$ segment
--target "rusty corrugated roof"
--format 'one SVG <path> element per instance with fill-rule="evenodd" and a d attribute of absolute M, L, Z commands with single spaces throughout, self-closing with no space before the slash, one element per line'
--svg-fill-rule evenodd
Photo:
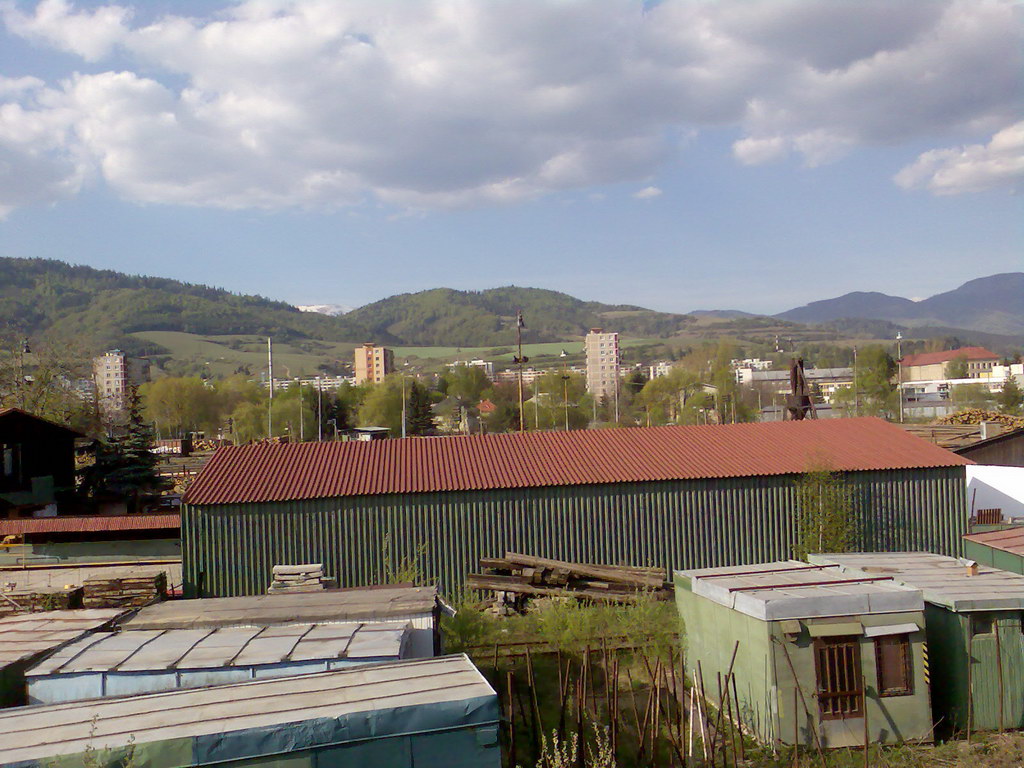
<path fill-rule="evenodd" d="M 168 529 L 180 529 L 180 514 L 134 515 L 100 516 L 91 517 L 79 516 L 16 519 L 0 520 L 0 536 L 42 533 L 65 533 Z"/>
<path fill-rule="evenodd" d="M 258 445 L 220 448 L 185 494 L 184 503 L 198 505 L 277 501 L 376 494 L 474 490 L 795 474 L 823 464 L 837 471 L 853 471 L 956 466 L 974 463 L 878 419 L 859 418 L 787 422 L 504 434 L 359 442 Z"/>
<path fill-rule="evenodd" d="M 997 549 L 1024 556 L 1024 527 L 1015 527 L 1009 529 L 988 531 L 980 533 L 965 535 L 964 540 L 975 542 Z"/>
<path fill-rule="evenodd" d="M 952 350 L 906 355 L 901 361 L 904 366 L 918 366 L 936 364 L 951 361 L 962 356 L 968 360 L 999 360 L 998 355 L 983 347 L 971 346 Z"/>

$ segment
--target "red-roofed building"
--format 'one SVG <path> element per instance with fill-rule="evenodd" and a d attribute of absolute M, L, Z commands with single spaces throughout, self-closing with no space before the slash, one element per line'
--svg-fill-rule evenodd
<path fill-rule="evenodd" d="M 964 467 L 971 462 L 878 419 L 863 418 L 792 422 L 483 435 L 406 440 L 227 447 L 218 451 L 186 492 L 182 516 L 182 540 L 186 590 L 211 597 L 265 592 L 273 564 L 319 562 L 344 586 L 377 582 L 409 557 L 445 590 L 457 589 L 481 557 L 501 556 L 507 549 L 576 561 L 691 568 L 786 559 L 795 540 L 796 480 L 807 470 L 825 466 L 845 476 L 855 500 L 863 549 L 924 549 L 955 554 L 966 525 Z"/>
<path fill-rule="evenodd" d="M 1000 359 L 998 355 L 985 348 L 973 346 L 945 351 L 924 353 L 904 356 L 901 361 L 903 381 L 931 381 L 949 378 L 947 371 L 951 362 L 958 359 L 966 359 L 968 378 L 981 378 L 989 374 Z"/>

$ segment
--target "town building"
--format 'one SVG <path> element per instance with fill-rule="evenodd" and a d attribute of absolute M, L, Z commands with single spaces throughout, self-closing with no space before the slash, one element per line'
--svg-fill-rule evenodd
<path fill-rule="evenodd" d="M 130 358 L 122 351 L 115 349 L 93 359 L 93 375 L 97 400 L 101 410 L 105 415 L 110 416 L 125 410 L 128 404 L 131 388 L 150 380 L 150 365 L 149 360 Z"/>
<path fill-rule="evenodd" d="M 368 382 L 379 383 L 389 374 L 394 372 L 394 358 L 392 349 L 370 343 L 365 343 L 355 349 L 354 358 L 355 383 L 360 384 Z"/>
<path fill-rule="evenodd" d="M 448 364 L 447 367 L 451 369 L 461 366 L 480 368 L 484 373 L 487 378 L 493 381 L 495 377 L 494 363 L 490 361 L 486 361 L 482 359 L 475 359 L 467 361 L 456 361 Z"/>
<path fill-rule="evenodd" d="M 838 566 L 846 573 L 858 577 L 887 578 L 898 584 L 922 591 L 926 606 L 926 631 L 931 664 L 932 704 L 935 722 L 940 729 L 969 730 L 1019 729 L 1024 726 L 1024 698 L 1020 694 L 1020 681 L 1024 666 L 1024 644 L 1021 629 L 1021 616 L 1024 609 L 1024 576 L 962 559 L 926 552 L 880 552 L 876 553 L 836 553 L 809 555 L 808 560 L 815 565 Z"/>
<path fill-rule="evenodd" d="M 620 353 L 618 333 L 612 332 L 607 333 L 601 328 L 592 328 L 585 338 L 584 345 L 586 360 L 586 387 L 588 392 L 597 399 L 616 400 L 620 384 Z"/>
<path fill-rule="evenodd" d="M 79 502 L 75 495 L 75 440 L 83 436 L 76 431 L 40 418 L 15 408 L 0 408 L 0 518 L 31 514 L 55 515 L 61 512 L 75 511 Z"/>
<path fill-rule="evenodd" d="M 750 565 L 676 572 L 674 577 L 677 608 L 687 629 L 686 674 L 719 706 L 719 692 L 730 689 L 727 673 L 733 672 L 736 697 L 724 710 L 742 712 L 742 722 L 763 742 L 828 748 L 880 743 L 931 741 L 932 733 L 927 662 L 925 658 L 924 605 L 921 592 L 870 575 L 850 576 L 833 567 L 818 567 L 794 560 Z"/>
<path fill-rule="evenodd" d="M 0 712 L 0 765 L 4 768 L 41 768 L 54 765 L 133 764 L 186 767 L 244 765 L 254 768 L 337 766 L 384 766 L 396 768 L 501 768 L 501 753 L 498 740 L 500 717 L 496 692 L 465 655 L 351 667 L 352 668 L 296 676 L 51 705 L 21 707 Z"/>
<path fill-rule="evenodd" d="M 33 566 L 126 561 L 180 559 L 180 517 L 176 512 L 166 514 L 66 515 L 11 519 L 0 519 L 0 567 L 7 565 Z"/>
<path fill-rule="evenodd" d="M 971 346 L 952 350 L 906 355 L 900 361 L 900 377 L 903 382 L 949 379 L 950 363 L 958 359 L 966 360 L 968 377 L 973 379 L 986 378 L 991 375 L 993 368 L 1001 360 L 998 355 L 983 347 Z"/>
<path fill-rule="evenodd" d="M 183 563 L 187 595 L 225 596 L 263 593 L 273 564 L 284 562 L 318 562 L 345 587 L 374 582 L 387 567 L 385 558 L 411 558 L 447 595 L 457 592 L 482 557 L 500 557 L 509 549 L 567 561 L 639 565 L 678 569 L 789 559 L 796 530 L 799 476 L 823 465 L 842 475 L 851 494 L 863 549 L 925 549 L 959 555 L 967 522 L 965 468 L 970 462 L 879 419 L 859 418 L 761 423 L 460 436 L 419 440 L 221 447 L 192 483 L 182 502 Z"/>
<path fill-rule="evenodd" d="M 669 375 L 674 367 L 673 361 L 659 361 L 647 367 L 648 380 Z"/>
<path fill-rule="evenodd" d="M 779 397 L 792 394 L 790 374 L 788 370 L 776 370 L 742 367 L 735 370 L 736 380 L 740 385 L 758 389 L 765 396 L 773 396 Z M 853 387 L 853 368 L 805 368 L 804 373 L 812 391 L 816 390 L 822 402 L 830 403 L 833 395 L 837 389 Z"/>

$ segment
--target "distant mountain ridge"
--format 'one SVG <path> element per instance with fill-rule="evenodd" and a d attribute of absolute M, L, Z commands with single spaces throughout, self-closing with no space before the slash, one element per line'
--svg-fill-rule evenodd
<path fill-rule="evenodd" d="M 825 323 L 842 319 L 859 319 L 882 320 L 909 327 L 928 326 L 943 326 L 991 333 L 1012 335 L 1024 333 L 1024 273 L 1014 272 L 979 278 L 967 282 L 955 289 L 916 302 L 909 299 L 876 292 L 852 292 L 836 298 L 818 301 L 774 315 L 781 319 L 808 324 Z"/>
<path fill-rule="evenodd" d="M 556 291 L 512 286 L 481 291 L 459 291 L 441 288 L 394 296 L 340 315 L 325 314 L 326 305 L 307 312 L 283 302 L 175 280 L 132 275 L 45 259 L 0 258 L 0 330 L 31 336 L 46 333 L 86 340 L 94 348 L 120 346 L 136 354 L 132 333 L 151 331 L 174 331 L 213 336 L 252 335 L 357 343 L 363 341 L 412 346 L 492 346 L 513 344 L 516 312 L 522 310 L 526 319 L 524 341 L 561 341 L 580 337 L 591 327 L 604 326 L 633 336 L 669 336 L 694 322 L 688 315 L 659 312 L 631 305 L 613 305 L 584 301 Z"/>

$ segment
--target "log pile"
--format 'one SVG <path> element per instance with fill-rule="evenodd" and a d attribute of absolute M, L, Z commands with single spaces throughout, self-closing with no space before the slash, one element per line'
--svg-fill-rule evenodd
<path fill-rule="evenodd" d="M 327 586 L 322 564 L 301 564 L 297 565 L 273 565 L 273 580 L 267 592 L 269 593 L 322 591 Z"/>
<path fill-rule="evenodd" d="M 1015 416 L 994 411 L 971 408 L 950 414 L 940 419 L 937 424 L 948 425 L 976 425 L 985 422 L 992 422 L 1000 425 L 1007 431 L 1024 428 L 1024 417 Z"/>
<path fill-rule="evenodd" d="M 96 578 L 86 579 L 83 584 L 82 607 L 88 608 L 140 607 L 166 598 L 167 590 L 167 578 L 164 572 L 131 577 L 113 578 Z"/>
<path fill-rule="evenodd" d="M 0 618 L 13 614 L 72 609 L 82 607 L 82 587 L 69 587 L 51 592 L 15 592 L 5 591 L 0 583 Z"/>
<path fill-rule="evenodd" d="M 502 558 L 484 558 L 480 560 L 481 573 L 467 575 L 467 586 L 472 589 L 496 592 L 498 603 L 521 607 L 525 599 L 533 597 L 565 597 L 610 602 L 629 602 L 645 596 L 657 599 L 669 599 L 672 590 L 665 580 L 665 571 L 660 569 L 574 563 L 509 552 Z"/>

